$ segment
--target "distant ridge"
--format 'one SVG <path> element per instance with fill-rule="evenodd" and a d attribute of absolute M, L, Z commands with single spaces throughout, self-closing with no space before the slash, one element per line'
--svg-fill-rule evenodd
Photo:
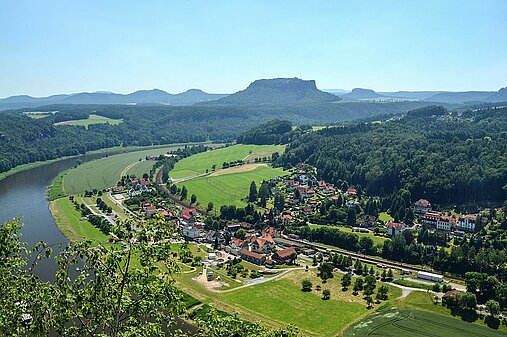
<path fill-rule="evenodd" d="M 338 101 L 341 99 L 337 96 L 317 89 L 316 84 L 314 80 L 304 80 L 297 78 L 277 78 L 273 79 L 263 79 L 252 82 L 246 89 L 220 99 L 210 104 L 229 104 L 252 105 L 283 104 L 297 104 L 308 103 L 331 102 Z"/>
<path fill-rule="evenodd" d="M 149 90 L 140 90 L 126 95 L 108 92 L 98 92 L 54 95 L 46 97 L 34 97 L 26 95 L 11 96 L 0 100 L 0 109 L 27 108 L 50 104 L 156 104 L 179 105 L 187 105 L 219 99 L 228 95 L 222 94 L 210 94 L 198 89 L 191 89 L 179 94 L 171 94 L 159 89 L 153 89 Z"/>

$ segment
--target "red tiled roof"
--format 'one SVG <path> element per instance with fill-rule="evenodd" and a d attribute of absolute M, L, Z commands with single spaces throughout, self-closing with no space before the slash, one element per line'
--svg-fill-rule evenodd
<path fill-rule="evenodd" d="M 182 217 L 187 220 L 192 218 L 192 217 L 196 215 L 196 209 L 194 208 L 186 208 L 182 210 Z"/>
<path fill-rule="evenodd" d="M 276 252 L 275 254 L 279 256 L 280 258 L 284 259 L 289 257 L 293 254 L 296 254 L 296 251 L 294 247 L 290 247 Z"/>
<path fill-rule="evenodd" d="M 242 255 L 246 255 L 254 258 L 259 260 L 263 258 L 263 256 L 264 255 L 253 252 L 252 252 L 246 249 L 242 249 L 240 253 Z"/>
<path fill-rule="evenodd" d="M 395 228 L 397 230 L 401 230 L 399 229 L 403 228 L 403 224 L 394 222 L 392 222 L 387 225 L 387 228 Z"/>

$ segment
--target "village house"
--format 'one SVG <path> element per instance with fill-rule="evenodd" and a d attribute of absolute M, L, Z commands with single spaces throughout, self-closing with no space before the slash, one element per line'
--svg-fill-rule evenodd
<path fill-rule="evenodd" d="M 350 187 L 349 187 L 345 193 L 345 195 L 352 197 L 355 197 L 357 194 L 357 190 L 352 186 Z"/>
<path fill-rule="evenodd" d="M 204 238 L 206 242 L 213 244 L 216 242 L 221 243 L 225 242 L 224 237 L 224 232 L 222 231 L 211 230 L 206 233 Z"/>
<path fill-rule="evenodd" d="M 270 236 L 263 236 L 265 237 L 257 238 L 253 237 L 250 245 L 251 251 L 264 254 L 268 253 L 271 249 L 275 247 L 276 245 L 272 237 Z"/>
<path fill-rule="evenodd" d="M 183 228 L 182 233 L 183 237 L 190 239 L 196 239 L 201 238 L 203 234 L 204 228 L 202 224 L 195 224 L 191 225 L 187 225 L 183 226 Z"/>
<path fill-rule="evenodd" d="M 332 185 L 328 184 L 325 188 L 323 192 L 326 194 L 331 194 L 335 193 L 335 187 Z"/>
<path fill-rule="evenodd" d="M 322 190 L 326 188 L 326 182 L 322 180 L 320 181 L 318 181 L 317 184 L 317 188 Z"/>
<path fill-rule="evenodd" d="M 262 265 L 266 262 L 266 257 L 264 255 L 249 251 L 248 249 L 244 249 L 240 251 L 240 257 L 244 260 L 253 263 L 257 265 Z"/>
<path fill-rule="evenodd" d="M 181 216 L 183 221 L 189 224 L 191 224 L 195 222 L 197 213 L 196 208 L 183 208 L 181 212 Z"/>
<path fill-rule="evenodd" d="M 304 206 L 303 209 L 303 213 L 306 215 L 311 215 L 313 214 L 313 210 L 312 207 L 308 206 Z"/>
<path fill-rule="evenodd" d="M 421 223 L 427 225 L 431 227 L 436 227 L 437 225 L 438 220 L 440 219 L 441 213 L 437 212 L 427 212 L 421 216 Z"/>
<path fill-rule="evenodd" d="M 290 247 L 278 251 L 273 254 L 271 258 L 274 261 L 278 264 L 286 264 L 294 263 L 297 257 L 297 253 L 294 247 Z"/>
<path fill-rule="evenodd" d="M 230 224 L 227 224 L 226 227 L 227 227 L 226 229 L 228 233 L 232 234 L 236 233 L 240 228 L 241 230 L 241 225 L 238 223 L 234 223 Z"/>
<path fill-rule="evenodd" d="M 386 227 L 388 235 L 393 236 L 397 234 L 400 234 L 404 232 L 406 228 L 404 224 L 400 223 L 392 222 L 388 224 L 387 225 Z"/>
<path fill-rule="evenodd" d="M 454 217 L 450 216 L 440 216 L 438 220 L 437 219 L 437 224 L 436 226 L 437 230 L 445 231 L 449 231 L 456 226 L 456 221 Z"/>
<path fill-rule="evenodd" d="M 418 199 L 414 204 L 414 212 L 417 214 L 424 214 L 429 212 L 432 210 L 432 206 L 430 202 L 428 200 L 424 199 Z"/>
<path fill-rule="evenodd" d="M 262 236 L 267 237 L 275 238 L 279 237 L 279 232 L 273 227 L 269 226 L 262 230 Z"/>
<path fill-rule="evenodd" d="M 233 255 L 234 255 L 238 256 L 243 249 L 248 249 L 248 241 L 239 239 L 237 238 L 232 238 L 229 244 L 226 248 L 226 251 Z"/>
<path fill-rule="evenodd" d="M 468 215 L 463 215 L 459 217 L 457 224 L 457 227 L 462 230 L 471 232 L 475 231 L 476 223 L 478 218 L 477 214 L 466 214 Z"/>

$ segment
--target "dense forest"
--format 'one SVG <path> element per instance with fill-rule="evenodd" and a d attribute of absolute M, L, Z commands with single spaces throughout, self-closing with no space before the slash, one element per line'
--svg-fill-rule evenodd
<path fill-rule="evenodd" d="M 504 187 L 507 183 L 507 108 L 497 108 L 450 113 L 441 106 L 423 108 L 409 112 L 406 116 L 379 123 L 367 123 L 329 128 L 314 132 L 302 134 L 291 142 L 284 155 L 279 158 L 278 165 L 289 167 L 301 161 L 317 167 L 319 177 L 340 186 L 345 182 L 351 185 L 361 186 L 368 194 L 383 196 L 403 189 L 410 191 L 413 199 L 426 198 L 435 203 L 464 203 L 482 201 L 501 201 L 505 199 Z"/>
<path fill-rule="evenodd" d="M 247 144 L 255 144 L 259 145 L 272 144 L 287 144 L 290 140 L 295 135 L 295 131 L 293 131 L 292 123 L 288 121 L 273 120 L 255 127 L 239 136 L 237 140 L 238 143 Z"/>
<path fill-rule="evenodd" d="M 288 120 L 296 124 L 312 124 L 333 123 L 391 113 L 401 113 L 428 103 L 418 102 L 403 102 L 386 104 L 364 103 L 324 103 L 268 106 L 226 105 L 166 106 L 159 105 L 147 106 L 113 105 L 51 105 L 30 109 L 6 111 L 0 112 L 0 173 L 22 164 L 58 158 L 63 156 L 83 154 L 88 151 L 114 146 L 139 146 L 206 141 L 227 142 L 236 140 L 240 134 L 262 123 L 276 118 Z M 82 126 L 53 126 L 55 122 L 87 118 L 90 113 L 116 119 L 123 119 L 123 123 L 115 126 L 107 124 L 94 124 L 86 128 Z M 53 112 L 49 117 L 34 119 L 22 113 L 31 111 L 44 111 Z"/>

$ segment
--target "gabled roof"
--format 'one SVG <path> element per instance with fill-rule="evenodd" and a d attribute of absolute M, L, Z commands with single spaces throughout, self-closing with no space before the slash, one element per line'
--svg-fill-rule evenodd
<path fill-rule="evenodd" d="M 424 199 L 420 199 L 415 202 L 416 207 L 417 206 L 424 207 L 431 207 L 431 203 L 428 200 Z"/>
<path fill-rule="evenodd" d="M 404 224 L 393 222 L 392 222 L 387 225 L 387 228 L 395 228 L 397 230 L 401 230 L 404 226 Z"/>
<path fill-rule="evenodd" d="M 196 209 L 197 208 L 186 208 L 182 210 L 182 217 L 187 220 L 192 218 L 193 217 L 197 214 Z"/>
<path fill-rule="evenodd" d="M 293 254 L 297 254 L 295 249 L 294 247 L 290 247 L 276 252 L 275 254 L 281 258 L 284 259 L 289 257 Z"/>
<path fill-rule="evenodd" d="M 242 249 L 240 253 L 242 255 L 246 255 L 254 258 L 260 260 L 264 257 L 262 254 L 257 254 L 259 253 L 252 252 L 246 249 Z"/>

